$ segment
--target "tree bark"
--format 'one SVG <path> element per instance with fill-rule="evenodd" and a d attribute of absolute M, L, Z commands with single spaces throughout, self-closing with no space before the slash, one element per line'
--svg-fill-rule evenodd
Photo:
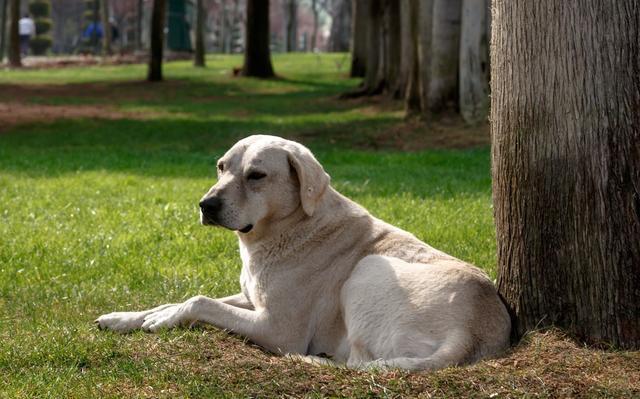
<path fill-rule="evenodd" d="M 460 54 L 460 82 L 459 101 L 460 111 L 465 121 L 472 124 L 487 121 L 489 102 L 489 72 L 488 23 L 488 0 L 462 0 L 462 18 Z"/>
<path fill-rule="evenodd" d="M 414 42 L 411 31 L 411 11 L 410 0 L 400 0 L 400 42 L 398 47 L 400 48 L 400 62 L 398 79 L 396 83 L 396 97 L 406 99 L 406 94 L 413 66 L 414 58 L 414 52 L 413 48 Z"/>
<path fill-rule="evenodd" d="M 204 11 L 202 1 L 204 0 L 196 0 L 196 18 L 195 41 L 194 66 L 199 67 L 205 67 L 204 28 Z M 225 5 L 223 3 L 223 8 Z"/>
<path fill-rule="evenodd" d="M 335 7 L 331 10 L 332 18 L 329 41 L 329 51 L 334 52 L 342 52 L 349 51 L 351 38 L 352 11 L 351 0 L 338 0 L 333 3 Z"/>
<path fill-rule="evenodd" d="M 312 29 L 311 42 L 310 51 L 314 51 L 317 46 L 317 36 L 319 23 L 319 19 L 318 0 L 311 0 L 311 7 L 313 18 L 313 25 Z"/>
<path fill-rule="evenodd" d="M 419 22 L 418 47 L 419 69 L 420 106 L 423 115 L 428 116 L 430 108 L 430 100 L 429 95 L 431 83 L 431 77 L 432 47 L 433 40 L 432 36 L 433 32 L 433 22 L 434 0 L 420 0 L 418 8 Z"/>
<path fill-rule="evenodd" d="M 589 343 L 605 343 L 628 349 L 640 349 L 640 56 L 638 42 L 640 35 L 640 2 L 636 0 L 608 2 L 583 0 L 578 8 L 574 2 L 514 0 L 497 0 L 493 2 L 492 41 L 492 85 L 491 108 L 493 196 L 498 248 L 498 288 L 515 317 L 514 330 L 519 337 L 527 331 L 551 325 L 562 327 Z"/>
<path fill-rule="evenodd" d="M 383 7 L 382 0 L 370 0 L 368 8 L 368 21 L 367 25 L 368 29 L 367 39 L 368 43 L 364 81 L 362 90 L 361 91 L 363 95 L 372 95 L 382 93 L 383 86 L 380 81 L 382 73 L 380 72 L 385 68 L 381 61 L 384 61 L 384 55 L 382 52 L 384 45 L 382 35 L 382 15 Z"/>
<path fill-rule="evenodd" d="M 0 64 L 4 60 L 6 45 L 6 36 L 7 32 L 6 29 L 6 25 L 8 5 L 8 0 L 0 0 Z"/>
<path fill-rule="evenodd" d="M 148 72 L 148 81 L 163 81 L 162 69 L 164 38 L 164 33 L 166 6 L 166 0 L 153 0 L 152 16 L 150 34 L 151 34 L 150 41 L 150 58 Z"/>
<path fill-rule="evenodd" d="M 8 56 L 9 60 L 9 65 L 14 68 L 22 67 L 20 48 L 19 28 L 18 24 L 20 17 L 20 0 L 11 0 L 10 5 L 10 21 L 9 44 L 9 52 Z"/>
<path fill-rule="evenodd" d="M 431 66 L 431 80 L 429 90 L 429 104 L 431 112 L 439 112 L 447 108 L 456 107 L 458 95 L 458 69 L 460 45 L 461 0 L 435 0 L 433 7 L 433 28 L 431 48 L 432 53 Z"/>
<path fill-rule="evenodd" d="M 294 52 L 298 50 L 297 41 L 297 22 L 298 4 L 297 0 L 285 0 L 286 29 L 285 36 L 285 52 Z"/>
<path fill-rule="evenodd" d="M 420 7 L 419 0 L 406 0 L 408 10 L 407 14 L 409 18 L 409 36 L 410 42 L 408 46 L 410 52 L 409 59 L 411 60 L 405 97 L 405 117 L 409 118 L 421 114 L 420 81 L 420 64 L 419 49 L 420 33 L 419 10 Z"/>
<path fill-rule="evenodd" d="M 385 55 L 386 73 L 385 80 L 386 88 L 392 97 L 398 99 L 402 98 L 401 93 L 404 91 L 399 89 L 399 86 L 404 80 L 400 78 L 400 61 L 402 57 L 401 50 L 401 27 L 400 2 L 396 0 L 391 0 L 387 2 L 384 14 L 384 19 L 387 33 L 385 47 Z"/>
<path fill-rule="evenodd" d="M 271 61 L 269 45 L 269 1 L 263 0 L 247 0 L 246 37 L 245 42 L 244 63 L 242 73 L 245 76 L 250 76 L 264 78 L 274 77 L 274 73 Z"/>
<path fill-rule="evenodd" d="M 109 19 L 109 0 L 100 0 L 101 8 L 101 20 L 103 29 L 102 44 L 102 52 L 104 56 L 112 55 L 112 34 L 111 25 Z"/>
<path fill-rule="evenodd" d="M 142 45 L 142 35 L 143 13 L 143 0 L 137 0 L 136 19 L 136 42 L 135 47 L 136 45 L 136 50 L 141 51 L 143 46 Z"/>
<path fill-rule="evenodd" d="M 221 6 L 222 10 L 219 14 L 219 36 L 218 41 L 219 45 L 218 45 L 220 53 L 228 53 L 228 37 L 230 36 L 227 21 L 228 21 L 227 14 L 227 4 L 226 0 L 221 0 Z"/>
<path fill-rule="evenodd" d="M 368 31 L 369 0 L 353 0 L 352 5 L 352 29 L 351 52 L 352 57 L 351 64 L 351 68 L 350 77 L 365 77 L 368 42 L 367 44 Z"/>

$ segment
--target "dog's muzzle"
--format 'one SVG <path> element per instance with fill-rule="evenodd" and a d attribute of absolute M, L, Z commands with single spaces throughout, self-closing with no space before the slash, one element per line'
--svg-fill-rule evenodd
<path fill-rule="evenodd" d="M 221 210 L 223 205 L 222 200 L 217 197 L 208 197 L 200 201 L 199 205 L 202 213 L 202 223 L 205 225 L 217 225 L 218 216 Z"/>

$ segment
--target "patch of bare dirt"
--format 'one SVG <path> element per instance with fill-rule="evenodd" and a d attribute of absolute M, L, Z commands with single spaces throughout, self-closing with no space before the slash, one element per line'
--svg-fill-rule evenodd
<path fill-rule="evenodd" d="M 112 120 L 125 118 L 130 119 L 143 119 L 143 114 L 119 111 L 112 107 L 89 105 L 40 105 L 15 102 L 13 103 L 0 103 L 0 133 L 7 131 L 11 127 L 19 124 L 42 123 L 47 123 L 62 119 L 86 118 L 101 119 L 108 119 Z"/>
<path fill-rule="evenodd" d="M 432 115 L 427 118 L 413 118 L 395 123 L 383 129 L 378 130 L 367 136 L 366 140 L 356 143 L 357 146 L 370 149 L 392 149 L 407 152 L 429 149 L 459 149 L 491 145 L 489 122 L 472 125 L 467 124 L 460 115 L 452 110 L 448 110 L 436 115 Z M 399 114 L 404 114 L 404 102 L 391 99 L 387 96 L 370 96 L 350 99 L 344 99 L 336 100 L 346 104 L 355 105 L 363 115 L 376 115 L 382 112 L 395 112 Z"/>
<path fill-rule="evenodd" d="M 417 151 L 427 149 L 458 149 L 491 145 L 489 124 L 468 125 L 459 116 L 447 115 L 427 122 L 416 119 L 403 122 L 381 132 L 374 137 L 374 145 L 385 148 L 389 147 L 403 151 Z"/>
<path fill-rule="evenodd" d="M 61 85 L 51 84 L 0 84 L 0 101 L 19 101 L 26 102 L 35 98 L 49 98 L 92 99 L 96 102 L 110 102 L 122 100 L 150 100 L 157 99 L 159 95 L 157 88 L 162 88 L 162 95 L 169 95 L 173 92 L 184 91 L 188 83 L 176 80 L 169 80 L 161 83 L 161 85 L 140 80 L 140 81 L 111 82 L 93 83 L 74 83 Z"/>
<path fill-rule="evenodd" d="M 61 68 L 77 66 L 108 65 L 121 65 L 139 63 L 143 63 L 148 61 L 148 55 L 144 53 L 138 53 L 134 54 L 118 54 L 106 57 L 98 56 L 94 56 L 90 54 L 80 55 L 58 56 L 28 56 L 22 58 L 22 68 L 29 69 L 44 69 Z"/>
<path fill-rule="evenodd" d="M 157 101 L 160 96 L 170 96 L 174 93 L 184 91 L 187 83 L 180 81 L 167 81 L 162 83 L 160 95 L 154 84 L 142 80 L 136 81 L 68 84 L 63 85 L 47 84 L 0 84 L 0 133 L 6 131 L 11 127 L 23 123 L 46 122 L 62 119 L 85 118 L 108 119 L 145 119 L 150 115 L 136 112 L 118 110 L 113 104 L 135 101 Z M 47 101 L 52 99 L 63 103 L 67 101 L 71 104 L 57 105 L 38 104 L 33 101 L 43 100 Z M 83 105 L 79 101 L 87 100 Z"/>

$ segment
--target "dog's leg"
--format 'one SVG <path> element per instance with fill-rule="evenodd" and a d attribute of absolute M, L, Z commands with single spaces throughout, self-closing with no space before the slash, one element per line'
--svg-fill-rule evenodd
<path fill-rule="evenodd" d="M 243 293 L 233 295 L 217 299 L 219 301 L 227 304 L 233 306 L 241 308 L 250 310 L 254 310 L 254 306 Z"/>
<path fill-rule="evenodd" d="M 101 329 L 106 329 L 116 331 L 122 333 L 126 333 L 141 328 L 146 317 L 151 314 L 182 305 L 181 302 L 177 304 L 166 304 L 150 309 L 142 311 L 124 312 L 114 312 L 100 316 L 95 321 L 96 325 Z M 238 294 L 219 299 L 219 301 L 240 308 L 253 310 L 253 305 L 242 292 Z"/>
<path fill-rule="evenodd" d="M 167 308 L 178 305 L 176 304 L 165 304 L 154 308 L 143 311 L 123 312 L 114 312 L 100 316 L 93 322 L 101 329 L 106 329 L 116 331 L 122 333 L 126 333 L 141 327 L 146 316 L 155 312 L 161 311 Z"/>
<path fill-rule="evenodd" d="M 298 337 L 292 337 L 290 332 L 300 330 L 281 322 L 277 328 L 264 310 L 252 310 L 236 307 L 205 296 L 196 296 L 179 305 L 166 308 L 158 312 L 147 315 L 141 328 L 152 333 L 163 328 L 172 328 L 178 326 L 190 326 L 196 323 L 206 323 L 246 337 L 255 343 L 275 353 L 303 353 L 306 349 L 306 343 Z"/>

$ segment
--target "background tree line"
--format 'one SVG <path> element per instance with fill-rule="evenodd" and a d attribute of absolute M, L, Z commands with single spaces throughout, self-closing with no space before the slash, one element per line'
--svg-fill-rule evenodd
<path fill-rule="evenodd" d="M 344 96 L 348 97 L 384 94 L 397 99 L 404 99 L 408 116 L 415 115 L 427 117 L 431 114 L 447 110 L 459 110 L 466 122 L 476 123 L 487 119 L 489 86 L 489 51 L 490 19 L 489 0 L 354 0 L 351 75 L 364 77 L 363 83 L 359 89 Z"/>

